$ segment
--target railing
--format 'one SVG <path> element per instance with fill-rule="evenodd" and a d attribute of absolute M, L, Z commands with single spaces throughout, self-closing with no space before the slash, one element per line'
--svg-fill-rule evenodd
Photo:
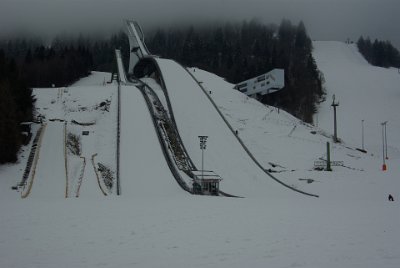
<path fill-rule="evenodd" d="M 32 144 L 30 152 L 25 169 L 23 175 L 21 182 L 17 185 L 20 187 L 24 186 L 25 185 L 31 171 L 32 163 L 33 163 L 36 151 L 37 151 L 38 141 L 41 135 L 44 128 L 44 125 L 41 125 L 35 136 L 34 141 L 33 139 Z"/>
<path fill-rule="evenodd" d="M 21 197 L 24 198 L 28 197 L 31 191 L 33 183 L 35 176 L 36 171 L 37 163 L 39 159 L 40 149 L 43 137 L 43 134 L 47 125 L 46 123 L 44 126 L 42 126 L 38 134 L 37 135 L 37 140 L 35 144 L 37 145 L 37 148 L 35 150 L 33 164 L 32 162 L 33 165 L 29 174 L 31 174 L 31 178 L 29 182 L 28 188 L 25 193 L 23 192 L 21 193 Z M 25 182 L 23 184 L 24 188 L 26 185 L 26 179 Z"/>
<path fill-rule="evenodd" d="M 117 101 L 117 138 L 116 159 L 116 181 L 117 195 L 121 195 L 120 173 L 120 135 L 121 129 L 120 131 L 121 111 L 121 83 L 127 84 L 127 80 L 125 70 L 123 64 L 120 50 L 115 50 L 117 62 L 118 70 L 118 74 Z"/>
<path fill-rule="evenodd" d="M 63 145 L 64 153 L 64 163 L 66 179 L 66 183 L 65 198 L 68 198 L 69 182 L 68 165 L 67 147 L 67 122 L 64 122 L 64 129 L 63 133 L 64 135 L 63 139 L 64 147 Z"/>

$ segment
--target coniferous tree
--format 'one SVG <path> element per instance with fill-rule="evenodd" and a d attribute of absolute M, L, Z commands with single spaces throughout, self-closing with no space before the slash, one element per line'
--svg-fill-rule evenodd
<path fill-rule="evenodd" d="M 11 87 L 7 81 L 0 81 L 0 164 L 8 162 L 15 162 L 17 159 L 17 154 L 21 142 L 20 135 L 18 131 L 18 121 L 16 117 L 17 112 L 15 102 L 11 92 Z"/>
<path fill-rule="evenodd" d="M 358 40 L 357 44 L 359 51 L 369 63 L 375 66 L 383 67 L 387 68 L 392 67 L 400 68 L 400 54 L 398 50 L 388 41 L 381 41 L 377 39 L 372 43 L 368 36 L 365 40 L 362 35 Z"/>

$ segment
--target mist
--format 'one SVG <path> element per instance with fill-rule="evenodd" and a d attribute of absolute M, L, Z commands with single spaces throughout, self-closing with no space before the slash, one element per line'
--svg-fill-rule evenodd
<path fill-rule="evenodd" d="M 62 33 L 108 33 L 118 30 L 122 27 L 124 19 L 133 19 L 138 21 L 143 27 L 145 31 L 158 27 L 165 27 L 178 24 L 194 24 L 216 22 L 234 22 L 256 18 L 262 22 L 279 24 L 283 18 L 289 19 L 295 24 L 302 20 L 305 24 L 312 39 L 317 40 L 345 40 L 349 38 L 355 41 L 361 36 L 369 36 L 373 39 L 389 40 L 400 49 L 400 36 L 399 32 L 400 18 L 398 14 L 400 10 L 400 1 L 396 0 L 246 0 L 118 0 L 0 0 L 0 36 L 4 37 L 10 35 L 27 34 L 50 37 Z"/>

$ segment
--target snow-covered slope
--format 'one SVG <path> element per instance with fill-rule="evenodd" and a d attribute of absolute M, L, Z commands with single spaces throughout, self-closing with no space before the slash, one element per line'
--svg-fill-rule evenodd
<path fill-rule="evenodd" d="M 43 142 L 40 149 L 40 156 L 38 161 L 33 185 L 29 197 L 33 197 L 41 199 L 54 200 L 54 198 L 65 198 L 66 186 L 67 181 L 66 177 L 64 151 L 64 124 L 59 122 L 49 122 L 43 133 Z"/>
<path fill-rule="evenodd" d="M 307 170 L 312 168 L 314 161 L 322 157 L 326 157 L 326 142 L 330 141 L 329 134 L 303 122 L 289 114 L 272 106 L 264 105 L 240 92 L 232 89 L 234 85 L 228 83 L 219 77 L 195 68 L 191 68 L 190 71 L 203 85 L 217 105 L 232 126 L 237 130 L 239 135 L 255 156 L 263 165 L 265 169 L 280 171 Z M 319 134 L 313 134 L 315 130 Z"/>
<path fill-rule="evenodd" d="M 318 125 L 324 129 L 333 132 L 333 113 L 331 105 L 332 101 L 332 95 L 335 94 L 336 100 L 340 102 L 337 109 L 338 123 L 338 137 L 347 143 L 362 148 L 362 120 L 364 120 L 365 146 L 366 150 L 376 155 L 381 154 L 382 148 L 382 129 L 380 123 L 387 121 L 388 157 L 393 158 L 400 158 L 400 86 L 400 74 L 396 68 L 382 68 L 369 65 L 358 51 L 356 45 L 339 42 L 314 42 L 314 55 L 318 67 L 324 75 L 326 83 L 325 84 L 327 92 L 326 101 L 321 104 L 318 113 Z"/>
<path fill-rule="evenodd" d="M 197 135 L 210 135 L 205 155 L 206 166 L 227 174 L 221 185 L 246 198 L 230 198 L 190 195 L 180 189 L 169 172 L 164 160 L 143 97 L 135 87 L 122 87 L 121 180 L 122 195 L 118 197 L 111 192 L 107 197 L 101 194 L 89 159 L 87 162 L 80 198 L 41 197 L 35 193 L 39 184 L 34 183 L 31 197 L 22 200 L 19 193 L 9 188 L 20 181 L 29 149 L 25 147 L 21 153 L 23 157 L 18 164 L 0 166 L 0 267 L 244 267 L 398 267 L 400 260 L 398 227 L 400 223 L 400 181 L 399 160 L 394 153 L 399 145 L 394 135 L 400 130 L 393 121 L 398 113 L 397 108 L 387 109 L 388 122 L 388 145 L 390 149 L 387 172 L 380 171 L 381 159 L 379 153 L 372 156 L 366 138 L 367 155 L 354 150 L 355 144 L 340 131 L 345 144 L 332 146 L 332 159 L 344 161 L 345 167 L 334 167 L 332 172 L 312 170 L 314 160 L 325 157 L 325 142 L 330 140 L 330 126 L 318 128 L 306 125 L 284 112 L 261 104 L 232 89 L 223 79 L 198 69 L 190 71 L 203 83 L 224 115 L 263 166 L 281 172 L 274 175 L 295 187 L 319 194 L 320 198 L 305 197 L 284 188 L 266 177 L 260 180 L 259 174 L 223 126 L 214 110 L 198 91 L 179 87 L 179 83 L 190 86 L 192 81 L 174 69 L 166 68 L 172 83 L 180 92 L 179 96 L 171 91 L 180 132 L 186 136 L 185 145 L 192 148 L 190 153 L 199 168 L 201 154 Z M 87 126 L 68 125 L 68 131 L 78 134 L 87 129 L 90 134 L 82 139 L 82 152 L 85 158 L 97 153 L 95 160 L 115 169 L 116 119 L 116 84 L 103 85 L 110 76 L 103 73 L 95 73 L 72 87 L 61 89 L 35 89 L 39 111 L 49 119 L 56 118 L 96 124 Z M 336 62 L 335 67 L 319 65 L 327 80 L 328 96 L 334 86 L 348 72 L 356 72 L 365 67 L 364 75 L 380 79 L 392 71 L 369 66 L 360 58 L 351 58 L 341 43 L 328 43 L 327 52 L 320 51 L 320 56 L 327 55 L 326 63 Z M 60 143 L 57 129 L 63 123 L 50 121 L 55 131 L 48 132 L 56 135 L 42 137 L 47 154 L 55 158 L 37 166 L 54 168 L 54 172 L 41 174 L 62 174 L 62 167 L 56 157 L 59 148 L 52 143 Z M 40 186 L 40 191 L 55 189 L 53 180 Z M 398 83 L 394 76 L 386 82 L 395 88 Z M 387 202 L 388 193 L 394 194 L 395 202 Z M 357 137 L 360 132 L 348 130 L 349 136 Z M 395 95 L 386 95 L 390 104 Z M 358 109 L 357 98 L 350 101 Z M 348 83 L 357 84 L 348 77 Z M 357 85 L 349 89 L 360 90 Z M 201 122 L 199 126 L 195 125 L 194 120 Z"/>
<path fill-rule="evenodd" d="M 294 193 L 274 181 L 258 168 L 239 143 L 196 82 L 184 68 L 172 60 L 161 59 L 157 59 L 162 72 L 173 110 L 178 129 L 188 152 L 198 169 L 201 169 L 201 151 L 199 147 L 199 135 L 208 135 L 207 148 L 205 152 L 204 169 L 214 171 L 223 178 L 220 186 L 222 190 L 231 194 L 242 196 L 266 196 L 284 198 Z"/>

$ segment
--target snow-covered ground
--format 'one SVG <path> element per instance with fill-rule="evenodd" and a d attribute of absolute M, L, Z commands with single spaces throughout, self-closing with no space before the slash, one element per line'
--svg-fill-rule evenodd
<path fill-rule="evenodd" d="M 95 163 L 103 163 L 115 171 L 116 117 L 117 86 L 113 84 L 104 85 L 111 75 L 97 72 L 66 89 L 36 89 L 38 112 L 46 116 L 49 129 L 45 130 L 37 172 L 31 194 L 25 199 L 10 188 L 21 180 L 29 148 L 23 148 L 19 164 L 0 166 L 0 267 L 7 267 L 311 267 L 398 267 L 400 263 L 399 232 L 400 171 L 398 106 L 400 95 L 397 87 L 400 75 L 392 69 L 375 68 L 365 63 L 353 47 L 335 42 L 318 42 L 314 44 L 316 61 L 326 78 L 327 101 L 321 104 L 317 127 L 304 124 L 283 111 L 262 105 L 236 91 L 221 78 L 197 69 L 192 72 L 204 85 L 227 119 L 262 165 L 275 171 L 278 178 L 300 189 L 319 194 L 320 198 L 306 197 L 287 189 L 261 174 L 248 158 L 201 92 L 191 88 L 191 80 L 168 61 L 164 62 L 171 100 L 180 132 L 190 155 L 198 167 L 201 155 L 197 135 L 210 135 L 205 155 L 207 166 L 225 175 L 220 187 L 246 198 L 228 198 L 190 195 L 179 188 L 171 175 L 163 157 L 143 97 L 134 86 L 121 87 L 121 196 L 116 196 L 114 189 L 105 196 L 101 193 L 90 158 L 95 154 Z M 80 197 L 64 199 L 65 177 L 61 145 L 64 124 L 50 119 L 67 120 L 67 130 L 82 137 L 82 155 L 86 160 Z M 339 100 L 339 136 L 345 143 L 332 146 L 332 160 L 343 161 L 346 167 L 334 167 L 332 172 L 312 170 L 314 161 L 325 157 L 325 146 L 331 134 L 330 97 L 333 93 Z M 379 123 L 388 119 L 388 171 L 381 172 L 380 134 Z M 360 119 L 365 119 L 366 155 L 353 149 L 359 147 Z M 81 162 L 68 153 L 69 180 L 81 169 Z M 378 99 L 373 85 L 383 84 Z M 81 123 L 95 123 L 89 126 L 72 124 L 71 119 Z M 395 202 L 387 202 L 388 193 L 394 194 Z M 59 186 L 63 189 L 53 197 L 47 193 L 55 193 Z M 353 92 L 367 90 L 360 97 Z M 83 130 L 90 131 L 88 136 L 81 136 Z"/>

